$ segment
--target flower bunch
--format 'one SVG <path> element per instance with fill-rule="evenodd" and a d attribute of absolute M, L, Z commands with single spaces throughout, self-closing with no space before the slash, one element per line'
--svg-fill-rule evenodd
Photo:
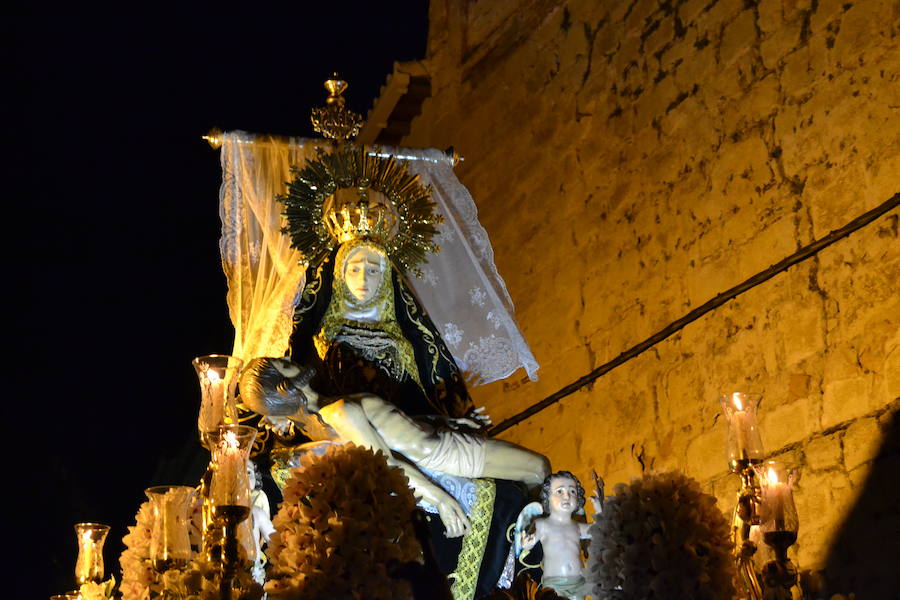
<path fill-rule="evenodd" d="M 150 559 L 150 543 L 154 517 L 152 506 L 149 501 L 145 501 L 139 508 L 135 517 L 135 526 L 128 526 L 128 533 L 124 536 L 123 541 L 125 548 L 120 557 L 120 564 L 122 573 L 121 590 L 123 600 L 145 600 L 149 598 L 149 587 L 153 580 L 154 575 Z"/>
<path fill-rule="evenodd" d="M 602 515 L 592 525 L 588 564 L 593 597 L 598 600 L 652 600 L 657 599 L 676 600 L 685 599 L 700 600 L 730 598 L 734 595 L 734 566 L 729 538 L 729 526 L 724 516 L 716 506 L 716 499 L 702 491 L 697 481 L 677 472 L 655 475 L 646 475 L 627 484 L 618 484 L 615 489 L 615 496 L 607 499 Z"/>
<path fill-rule="evenodd" d="M 114 597 L 116 586 L 116 581 L 114 577 L 110 577 L 108 580 L 102 583 L 90 582 L 86 582 L 80 586 L 79 591 L 82 600 L 108 600 Z"/>
<path fill-rule="evenodd" d="M 332 445 L 322 456 L 306 455 L 301 460 L 302 467 L 295 469 L 284 491 L 284 499 L 273 521 L 276 530 L 270 542 L 268 552 L 271 563 L 266 590 L 272 598 L 283 600 L 300 599 L 363 598 L 370 600 L 412 597 L 410 586 L 406 581 L 392 577 L 398 567 L 420 558 L 421 548 L 416 538 L 412 522 L 415 501 L 402 470 L 389 467 L 383 454 L 349 444 L 344 446 Z"/>

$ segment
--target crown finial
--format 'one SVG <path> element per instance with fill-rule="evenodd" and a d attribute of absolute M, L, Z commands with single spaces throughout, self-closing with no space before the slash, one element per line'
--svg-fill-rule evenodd
<path fill-rule="evenodd" d="M 320 133 L 325 137 L 340 142 L 349 140 L 357 135 L 363 124 L 363 120 L 360 115 L 345 108 L 345 99 L 342 94 L 348 89 L 349 84 L 340 78 L 336 71 L 332 78 L 325 81 L 324 86 L 329 93 L 325 107 L 311 109 L 311 119 L 314 131 Z"/>

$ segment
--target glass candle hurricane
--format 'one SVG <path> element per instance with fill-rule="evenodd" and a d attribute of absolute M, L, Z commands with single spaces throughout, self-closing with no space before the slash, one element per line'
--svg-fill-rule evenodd
<path fill-rule="evenodd" d="M 220 425 L 238 423 L 238 417 L 235 399 L 235 391 L 238 379 L 243 363 L 239 358 L 227 355 L 207 355 L 194 358 L 192 362 L 199 381 L 201 396 L 200 408 L 198 418 L 198 428 L 202 439 L 206 443 L 206 438 L 217 430 Z"/>
<path fill-rule="evenodd" d="M 220 564 L 222 569 L 222 583 L 220 591 L 223 598 L 228 598 L 230 581 L 241 563 L 248 563 L 252 560 L 245 545 L 240 543 L 240 525 L 248 521 L 251 514 L 251 490 L 248 469 L 249 454 L 257 432 L 254 427 L 238 425 L 223 425 L 210 437 L 211 463 L 212 474 L 208 498 L 211 508 L 211 527 L 216 533 L 211 537 L 218 538 L 205 545 L 209 559 Z M 244 551 L 241 557 L 242 546 Z"/>
<path fill-rule="evenodd" d="M 162 572 L 172 568 L 181 568 L 187 565 L 191 558 L 190 536 L 189 534 L 192 503 L 196 492 L 194 488 L 186 486 L 155 486 L 144 491 L 151 503 L 154 517 L 150 543 L 150 556 L 155 570 Z"/>
<path fill-rule="evenodd" d="M 793 498 L 793 487 L 798 478 L 798 472 L 796 468 L 776 461 L 766 461 L 755 466 L 761 492 L 760 517 L 760 527 L 765 542 L 773 546 L 770 534 L 777 534 L 792 537 L 791 543 L 796 540 L 796 536 L 799 525 L 798 517 Z"/>
<path fill-rule="evenodd" d="M 76 583 L 80 586 L 89 582 L 101 583 L 104 576 L 103 545 L 110 529 L 108 525 L 93 523 L 78 523 L 74 525 L 78 543 L 78 556 L 76 561 L 75 572 Z"/>
<path fill-rule="evenodd" d="M 222 425 L 210 438 L 212 476 L 210 487 L 210 501 L 215 512 L 216 507 L 233 506 L 250 507 L 250 482 L 247 469 L 250 451 L 257 432 L 254 427 L 239 425 Z"/>
<path fill-rule="evenodd" d="M 756 417 L 756 409 L 761 398 L 759 395 L 740 392 L 736 392 L 720 396 L 719 401 L 728 424 L 727 451 L 728 462 L 732 471 L 739 472 L 748 466 L 762 461 L 764 452 Z"/>

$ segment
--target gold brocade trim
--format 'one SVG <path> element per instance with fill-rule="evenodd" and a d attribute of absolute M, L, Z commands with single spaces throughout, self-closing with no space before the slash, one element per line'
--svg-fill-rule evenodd
<path fill-rule="evenodd" d="M 476 489 L 476 499 L 468 515 L 470 522 L 470 531 L 463 537 L 461 550 L 458 557 L 456 571 L 453 575 L 454 581 L 450 588 L 454 600 L 472 600 L 475 595 L 478 578 L 486 546 L 491 523 L 496 492 L 496 486 L 493 479 L 473 479 Z"/>
<path fill-rule="evenodd" d="M 418 311 L 416 304 L 408 291 L 401 286 L 401 299 L 404 303 L 408 318 L 412 321 L 420 332 L 427 348 L 428 355 L 430 358 L 430 370 L 428 374 L 428 379 L 430 384 L 434 385 L 438 383 L 440 379 L 437 374 L 437 366 L 440 353 L 439 348 L 432 333 L 417 316 Z"/>
<path fill-rule="evenodd" d="M 414 324 L 421 334 L 427 350 L 429 365 L 429 370 L 425 373 L 421 373 L 423 380 L 427 378 L 428 383 L 437 390 L 454 383 L 461 382 L 462 378 L 454 359 L 449 353 L 445 345 L 439 343 L 435 336 L 435 332 L 429 329 L 422 321 L 420 315 L 424 316 L 426 313 L 417 306 L 410 291 L 401 285 L 400 290 L 401 299 L 407 318 Z M 444 405 L 438 400 L 428 398 L 438 414 L 446 414 L 454 410 L 453 404 L 449 401 Z M 445 382 L 442 376 L 438 374 L 438 365 L 441 360 L 446 367 L 448 380 Z"/>

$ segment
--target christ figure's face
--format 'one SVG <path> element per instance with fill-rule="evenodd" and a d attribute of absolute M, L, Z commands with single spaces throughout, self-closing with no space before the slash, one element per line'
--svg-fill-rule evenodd
<path fill-rule="evenodd" d="M 344 277 L 347 288 L 355 300 L 359 303 L 364 303 L 373 299 L 378 292 L 383 282 L 385 266 L 384 257 L 376 250 L 367 246 L 362 246 L 351 251 L 345 263 Z"/>

